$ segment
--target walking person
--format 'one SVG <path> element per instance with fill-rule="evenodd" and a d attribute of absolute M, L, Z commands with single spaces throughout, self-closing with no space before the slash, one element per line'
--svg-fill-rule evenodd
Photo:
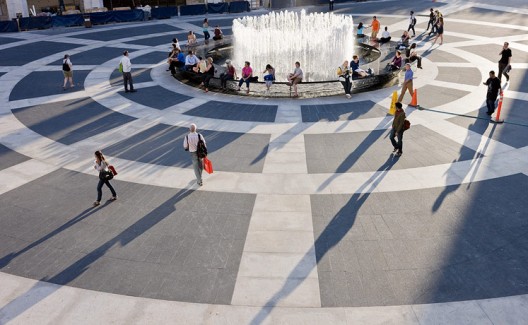
<path fill-rule="evenodd" d="M 442 45 L 443 44 L 443 40 L 444 24 L 443 17 L 440 17 L 438 20 L 437 25 L 436 23 L 437 34 L 434 40 L 433 45 L 435 44 L 438 38 L 440 38 L 440 44 L 438 45 Z"/>
<path fill-rule="evenodd" d="M 63 90 L 67 89 L 68 80 L 70 84 L 70 88 L 76 87 L 75 86 L 73 80 L 73 66 L 71 62 L 69 54 L 65 54 L 63 61 L 62 69 L 64 77 Z"/>
<path fill-rule="evenodd" d="M 190 132 L 186 135 L 184 139 L 183 144 L 184 149 L 190 153 L 193 167 L 197 182 L 199 186 L 203 185 L 202 177 L 203 165 L 203 157 L 199 157 L 199 145 L 201 146 L 203 142 L 203 147 L 206 148 L 205 138 L 201 134 L 197 133 L 197 127 L 194 123 L 190 125 Z"/>
<path fill-rule="evenodd" d="M 403 152 L 402 150 L 403 146 L 403 137 L 405 120 L 406 116 L 403 110 L 401 102 L 395 103 L 396 109 L 395 115 L 393 120 L 392 127 L 389 138 L 393 146 L 393 153 L 396 153 L 396 156 L 401 156 Z M 397 141 L 394 141 L 396 137 Z"/>
<path fill-rule="evenodd" d="M 125 91 L 126 93 L 131 92 L 131 93 L 136 92 L 136 91 L 133 86 L 133 81 L 131 73 L 131 69 L 132 65 L 130 60 L 129 57 L 129 53 L 126 49 L 123 53 L 123 57 L 121 59 L 120 63 L 122 67 L 122 71 L 124 84 Z M 130 91 L 129 89 L 130 86 Z"/>
<path fill-rule="evenodd" d="M 413 89 L 413 72 L 411 68 L 411 64 L 406 62 L 405 67 L 405 77 L 400 96 L 399 95 L 398 102 L 401 102 L 403 99 L 407 90 L 408 90 L 411 96 L 411 99 L 414 94 Z"/>
<path fill-rule="evenodd" d="M 407 31 L 409 32 L 411 29 L 413 32 L 413 37 L 415 37 L 415 26 L 417 22 L 416 17 L 415 19 L 414 11 L 410 11 L 409 26 Z"/>
<path fill-rule="evenodd" d="M 490 71 L 489 73 L 489 77 L 486 82 L 482 83 L 488 87 L 487 92 L 486 100 L 487 110 L 487 115 L 491 116 L 494 113 L 495 109 L 495 103 L 498 95 L 501 89 L 501 83 L 500 79 L 495 76 L 495 72 L 494 71 Z"/>
<path fill-rule="evenodd" d="M 435 17 L 434 10 L 433 8 L 430 9 L 429 20 L 426 31 L 428 31 L 430 26 L 431 26 L 431 33 L 433 30 L 434 25 L 435 21 Z"/>
<path fill-rule="evenodd" d="M 102 152 L 98 150 L 95 153 L 94 169 L 99 172 L 99 182 L 97 188 L 97 198 L 93 205 L 95 206 L 99 206 L 101 201 L 102 195 L 102 188 L 104 184 L 110 189 L 112 196 L 108 201 L 115 201 L 118 197 L 116 192 L 112 185 L 111 186 L 110 181 L 106 176 L 106 174 L 111 173 L 108 168 L 109 165 L 104 156 Z"/>
<path fill-rule="evenodd" d="M 300 67 L 300 62 L 295 62 L 295 68 L 293 73 L 289 74 L 287 78 L 289 86 L 293 86 L 294 90 L 294 94 L 293 97 L 299 97 L 297 89 L 297 85 L 302 82 L 303 76 L 303 72 L 301 68 Z"/>
<path fill-rule="evenodd" d="M 501 80 L 502 75 L 506 76 L 506 80 L 509 81 L 509 76 L 507 72 L 510 71 L 506 68 L 511 64 L 512 52 L 510 48 L 509 47 L 509 43 L 505 42 L 501 51 L 499 54 L 500 56 L 501 54 L 501 58 L 498 63 L 498 78 L 500 82 Z"/>
<path fill-rule="evenodd" d="M 203 22 L 203 26 L 202 28 L 205 39 L 205 44 L 208 44 L 210 38 L 209 27 L 208 20 L 206 17 Z"/>
<path fill-rule="evenodd" d="M 329 11 L 333 11 L 334 9 L 334 0 L 329 0 Z"/>

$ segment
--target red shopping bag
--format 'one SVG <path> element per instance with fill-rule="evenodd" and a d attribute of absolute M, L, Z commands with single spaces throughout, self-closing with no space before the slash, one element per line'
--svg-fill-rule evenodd
<path fill-rule="evenodd" d="M 108 168 L 112 173 L 114 176 L 118 174 L 114 166 L 113 165 L 109 165 Z"/>
<path fill-rule="evenodd" d="M 211 161 L 206 157 L 204 158 L 203 159 L 204 169 L 207 173 L 212 174 L 213 172 L 213 166 Z"/>

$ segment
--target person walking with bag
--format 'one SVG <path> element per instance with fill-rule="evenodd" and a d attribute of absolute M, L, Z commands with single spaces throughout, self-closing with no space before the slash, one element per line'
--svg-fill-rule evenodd
<path fill-rule="evenodd" d="M 113 173 L 108 169 L 109 165 L 104 156 L 102 152 L 99 150 L 95 152 L 95 162 L 94 169 L 99 172 L 99 182 L 97 188 L 97 200 L 92 204 L 99 207 L 102 196 L 102 188 L 105 183 L 110 190 L 113 196 L 108 201 L 115 201 L 118 197 L 116 191 L 110 183 L 110 181 L 113 177 Z"/>
<path fill-rule="evenodd" d="M 124 85 L 125 91 L 126 93 L 131 92 L 131 93 L 136 92 L 136 91 L 133 86 L 133 82 L 131 72 L 131 67 L 132 65 L 130 60 L 128 56 L 129 54 L 127 50 L 126 49 L 123 53 L 123 57 L 121 58 L 120 65 L 120 69 L 122 70 Z M 129 89 L 130 86 L 130 91 Z"/>
<path fill-rule="evenodd" d="M 69 81 L 70 85 L 70 89 L 71 88 L 75 87 L 73 80 L 73 66 L 70 60 L 70 56 L 66 53 L 63 60 L 63 64 L 62 69 L 64 77 L 63 90 L 66 90 L 68 81 Z"/>
<path fill-rule="evenodd" d="M 395 103 L 396 109 L 395 116 L 392 125 L 392 129 L 389 137 L 392 144 L 394 148 L 393 153 L 396 153 L 396 156 L 400 156 L 402 155 L 404 126 L 406 116 L 401 103 Z M 396 143 L 395 138 L 397 138 L 397 142 Z"/>
<path fill-rule="evenodd" d="M 183 141 L 183 145 L 184 149 L 190 153 L 194 171 L 198 185 L 201 186 L 203 185 L 202 175 L 203 167 L 203 160 L 207 155 L 207 149 L 205 139 L 201 134 L 197 133 L 197 127 L 194 123 L 190 125 L 190 131 L 185 137 Z"/>

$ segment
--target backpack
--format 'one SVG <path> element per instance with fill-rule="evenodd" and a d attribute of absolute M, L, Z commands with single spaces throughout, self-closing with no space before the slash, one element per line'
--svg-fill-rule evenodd
<path fill-rule="evenodd" d="M 413 25 L 416 25 L 417 21 L 417 19 L 415 18 L 413 18 Z"/>
<path fill-rule="evenodd" d="M 197 149 L 196 154 L 197 152 L 198 158 L 205 158 L 207 155 L 207 149 L 203 140 L 202 139 L 202 135 L 200 134 L 198 134 L 199 140 L 198 139 Z"/>
<path fill-rule="evenodd" d="M 408 130 L 410 128 L 411 124 L 409 120 L 405 119 L 404 122 L 403 128 L 404 130 Z"/>
<path fill-rule="evenodd" d="M 62 66 L 62 70 L 65 71 L 69 71 L 71 70 L 70 67 L 66 62 L 67 61 L 65 61 Z"/>

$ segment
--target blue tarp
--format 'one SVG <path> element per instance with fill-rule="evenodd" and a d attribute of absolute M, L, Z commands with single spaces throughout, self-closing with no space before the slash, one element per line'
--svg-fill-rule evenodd
<path fill-rule="evenodd" d="M 152 8 L 151 11 L 151 17 L 154 19 L 167 19 L 171 17 L 179 15 L 178 14 L 178 8 L 176 7 L 159 7 L 157 8 Z"/>
<path fill-rule="evenodd" d="M 144 20 L 145 16 L 144 10 L 136 9 L 135 10 L 119 11 L 98 12 L 94 13 L 90 13 L 90 19 L 93 24 L 104 24 L 112 22 L 122 22 L 139 21 Z"/>
<path fill-rule="evenodd" d="M 74 15 L 54 16 L 52 18 L 52 23 L 53 27 L 65 27 L 78 26 L 83 25 L 84 22 L 83 17 L 81 14 L 72 14 Z"/>
<path fill-rule="evenodd" d="M 207 5 L 207 9 L 208 13 L 223 13 L 228 11 L 228 3 L 224 3 L 226 2 L 222 3 L 210 3 Z"/>
<path fill-rule="evenodd" d="M 52 17 L 50 16 L 44 16 L 40 17 L 26 17 L 20 18 L 19 22 L 21 31 L 22 30 L 39 29 L 47 29 L 52 27 Z"/>
<path fill-rule="evenodd" d="M 235 1 L 229 3 L 229 12 L 232 13 L 238 13 L 246 11 L 250 11 L 250 3 L 247 1 Z"/>
<path fill-rule="evenodd" d="M 16 20 L 11 20 L 13 21 L 0 21 L 0 32 L 18 32 L 18 26 Z"/>
<path fill-rule="evenodd" d="M 180 15 L 184 16 L 185 15 L 204 15 L 206 12 L 206 6 L 203 4 L 200 4 L 196 5 L 192 5 L 180 6 Z"/>

